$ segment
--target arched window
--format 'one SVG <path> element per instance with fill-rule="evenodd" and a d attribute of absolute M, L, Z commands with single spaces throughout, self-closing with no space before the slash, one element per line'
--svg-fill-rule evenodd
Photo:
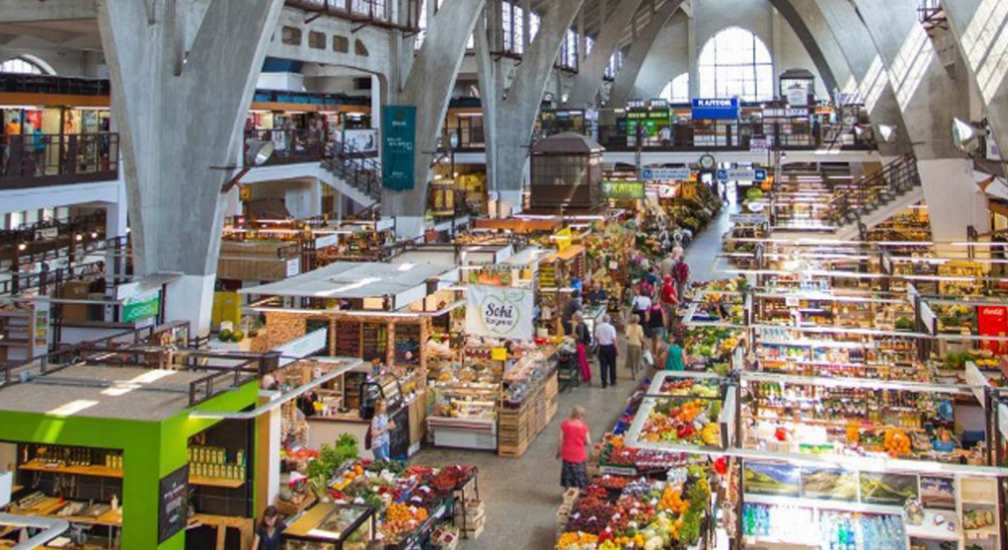
<path fill-rule="evenodd" d="M 687 103 L 690 101 L 689 86 L 689 73 L 685 72 L 677 76 L 668 83 L 658 96 L 666 100 L 671 103 Z"/>
<path fill-rule="evenodd" d="M 0 63 L 0 73 L 32 74 L 43 75 L 50 75 L 55 74 L 51 67 L 39 59 L 27 56 L 21 56 L 9 59 Z"/>
<path fill-rule="evenodd" d="M 723 30 L 707 41 L 700 53 L 698 65 L 700 96 L 708 98 L 725 98 L 737 96 L 744 100 L 757 101 L 773 99 L 773 67 L 770 52 L 762 41 L 753 33 L 738 27 L 730 27 Z"/>

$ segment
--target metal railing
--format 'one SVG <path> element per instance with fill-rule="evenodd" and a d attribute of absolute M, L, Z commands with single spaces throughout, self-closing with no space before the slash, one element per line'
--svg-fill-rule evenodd
<path fill-rule="evenodd" d="M 270 141 L 274 144 L 274 153 L 264 165 L 278 165 L 320 161 L 324 158 L 327 137 L 323 129 L 281 129 L 277 130 L 256 130 L 246 131 L 245 135 L 246 145 L 253 140 Z"/>
<path fill-rule="evenodd" d="M 834 189 L 831 212 L 832 222 L 838 226 L 858 222 L 862 216 L 893 200 L 921 183 L 916 161 L 913 155 L 905 155 L 883 166 L 881 171 L 856 181 L 853 185 Z"/>
<path fill-rule="evenodd" d="M 0 137 L 0 189 L 7 189 L 114 180 L 118 178 L 119 147 L 119 137 L 117 133 L 104 132 L 85 134 L 27 134 Z"/>
<path fill-rule="evenodd" d="M 821 148 L 855 150 L 875 150 L 875 143 L 862 139 L 850 128 L 845 128 L 839 125 L 809 125 L 809 132 L 784 132 L 785 124 L 757 122 L 753 123 L 718 122 L 711 124 L 676 124 L 660 129 L 651 135 L 641 132 L 634 134 L 623 125 L 599 125 L 598 130 L 598 142 L 611 151 L 690 151 L 699 150 L 748 151 L 753 149 L 754 140 L 761 140 L 760 149 L 801 150 L 816 150 Z M 550 129 L 570 130 L 566 128 L 544 127 L 544 137 L 550 135 Z"/>
<path fill-rule="evenodd" d="M 285 5 L 308 11 L 348 20 L 359 23 L 416 32 L 420 30 L 419 23 L 421 0 L 406 0 L 404 8 L 406 13 L 400 14 L 395 7 L 397 0 L 286 0 Z"/>
<path fill-rule="evenodd" d="M 381 164 L 377 159 L 364 156 L 351 145 L 337 139 L 330 142 L 331 149 L 322 164 L 325 169 L 342 179 L 347 183 L 376 201 L 381 198 Z"/>

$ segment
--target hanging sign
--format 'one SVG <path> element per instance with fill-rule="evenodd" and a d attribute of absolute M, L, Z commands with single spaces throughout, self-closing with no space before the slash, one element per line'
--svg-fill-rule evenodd
<path fill-rule="evenodd" d="M 716 174 L 718 181 L 747 181 L 762 182 L 767 179 L 767 170 L 762 168 L 733 168 L 729 169 L 721 169 L 717 170 Z"/>
<path fill-rule="evenodd" d="M 189 466 L 186 464 L 159 481 L 158 542 L 162 543 L 184 529 L 187 523 Z"/>
<path fill-rule="evenodd" d="M 623 200 L 636 200 L 645 198 L 645 186 L 643 181 L 602 181 L 602 192 L 604 197 L 608 199 Z"/>
<path fill-rule="evenodd" d="M 396 191 L 404 191 L 413 189 L 415 185 L 414 165 L 415 161 L 416 119 L 416 107 L 405 105 L 387 105 L 382 107 L 382 122 L 381 126 L 382 134 L 382 169 L 383 187 Z"/>
<path fill-rule="evenodd" d="M 121 322 L 128 323 L 157 316 L 160 310 L 160 288 L 155 288 L 145 292 L 139 293 L 124 300 L 122 308 Z"/>
<path fill-rule="evenodd" d="M 285 277 L 291 277 L 300 274 L 300 258 L 297 257 L 286 260 L 285 269 Z"/>
<path fill-rule="evenodd" d="M 469 285 L 466 290 L 466 331 L 469 335 L 520 340 L 531 340 L 533 336 L 532 314 L 534 307 L 534 293 L 531 289 L 476 285 Z"/>
<path fill-rule="evenodd" d="M 808 103 L 808 96 L 805 87 L 800 85 L 796 85 L 788 88 L 786 95 L 788 104 L 792 106 L 806 106 Z"/>
<path fill-rule="evenodd" d="M 693 98 L 692 103 L 691 116 L 693 120 L 734 120 L 739 118 L 739 101 L 737 97 L 728 99 L 716 98 Z"/>
<path fill-rule="evenodd" d="M 646 181 L 688 180 L 691 176 L 691 171 L 688 167 L 666 168 L 654 168 L 646 167 L 641 169 L 641 178 Z"/>

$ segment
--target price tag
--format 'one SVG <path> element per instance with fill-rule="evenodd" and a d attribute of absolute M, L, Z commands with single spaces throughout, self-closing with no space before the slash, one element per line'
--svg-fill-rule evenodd
<path fill-rule="evenodd" d="M 508 359 L 507 349 L 503 347 L 495 347 L 491 349 L 491 360 L 498 361 L 504 361 Z"/>

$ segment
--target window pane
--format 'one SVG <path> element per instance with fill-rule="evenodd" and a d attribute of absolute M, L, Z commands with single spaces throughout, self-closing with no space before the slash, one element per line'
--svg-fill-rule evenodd
<path fill-rule="evenodd" d="M 730 27 L 723 30 L 710 39 L 703 47 L 699 59 L 700 94 L 705 97 L 728 97 L 737 96 L 750 101 L 773 98 L 773 69 L 769 51 L 759 38 L 749 31 L 736 27 Z M 688 90 L 688 75 L 683 85 Z"/>

